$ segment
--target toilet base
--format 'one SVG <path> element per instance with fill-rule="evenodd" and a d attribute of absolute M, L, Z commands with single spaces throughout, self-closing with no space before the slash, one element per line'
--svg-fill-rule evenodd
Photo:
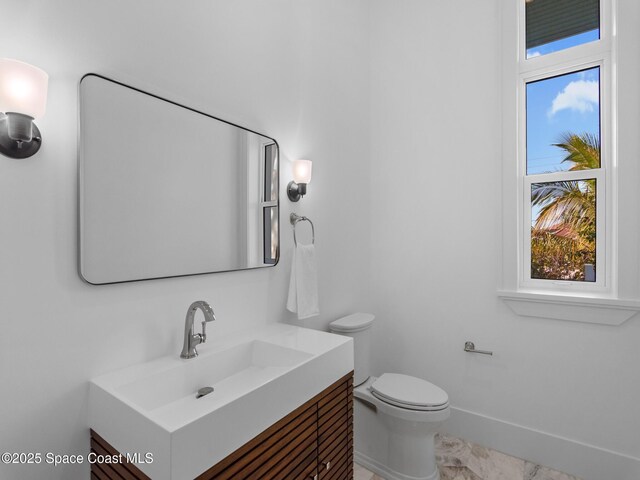
<path fill-rule="evenodd" d="M 358 464 L 379 476 L 387 480 L 440 480 L 439 472 L 437 468 L 432 474 L 426 477 L 420 477 L 408 476 L 395 471 L 382 464 L 360 452 L 356 451 L 354 453 L 354 461 Z"/>
<path fill-rule="evenodd" d="M 356 462 L 360 464 L 388 480 L 440 480 L 436 460 L 434 438 L 439 426 L 449 417 L 451 410 L 447 407 L 441 411 L 423 412 L 400 408 L 383 402 L 370 393 L 370 384 L 376 380 L 373 376 L 368 382 L 354 389 L 354 447 Z"/>

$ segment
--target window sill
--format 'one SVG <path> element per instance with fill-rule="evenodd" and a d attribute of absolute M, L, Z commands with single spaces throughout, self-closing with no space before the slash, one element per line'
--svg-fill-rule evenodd
<path fill-rule="evenodd" d="M 640 301 L 632 300 L 624 300 L 606 297 L 586 297 L 527 292 L 509 291 L 499 290 L 498 295 L 517 315 L 525 316 L 615 326 L 620 325 L 635 315 L 640 311 Z"/>

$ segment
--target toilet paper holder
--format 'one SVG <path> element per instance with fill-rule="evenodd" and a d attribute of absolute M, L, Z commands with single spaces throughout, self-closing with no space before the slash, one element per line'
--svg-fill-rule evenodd
<path fill-rule="evenodd" d="M 494 352 L 490 351 L 482 350 L 477 350 L 474 343 L 470 341 L 466 341 L 464 346 L 464 350 L 465 352 L 482 354 L 492 356 Z"/>

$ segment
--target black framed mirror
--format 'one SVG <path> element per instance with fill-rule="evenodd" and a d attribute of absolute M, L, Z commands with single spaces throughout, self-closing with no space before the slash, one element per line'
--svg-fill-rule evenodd
<path fill-rule="evenodd" d="M 279 256 L 279 148 L 275 139 L 96 74 L 87 74 L 80 81 L 79 189 L 79 271 L 82 278 L 92 284 L 104 284 L 276 266 Z"/>

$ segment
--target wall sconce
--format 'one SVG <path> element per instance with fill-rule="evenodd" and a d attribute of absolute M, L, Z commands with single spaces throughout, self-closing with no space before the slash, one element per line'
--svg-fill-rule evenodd
<path fill-rule="evenodd" d="M 0 137 L 0 153 L 8 157 L 20 159 L 32 156 L 39 150 L 42 141 L 39 129 L 32 121 L 42 117 L 45 113 L 48 83 L 48 74 L 42 70 L 26 63 L 10 59 L 0 59 L 0 113 Z"/>
<path fill-rule="evenodd" d="M 293 163 L 293 174 L 294 180 L 288 183 L 287 190 L 288 198 L 293 202 L 298 202 L 306 193 L 308 183 L 310 183 L 312 172 L 312 160 L 295 160 Z"/>

